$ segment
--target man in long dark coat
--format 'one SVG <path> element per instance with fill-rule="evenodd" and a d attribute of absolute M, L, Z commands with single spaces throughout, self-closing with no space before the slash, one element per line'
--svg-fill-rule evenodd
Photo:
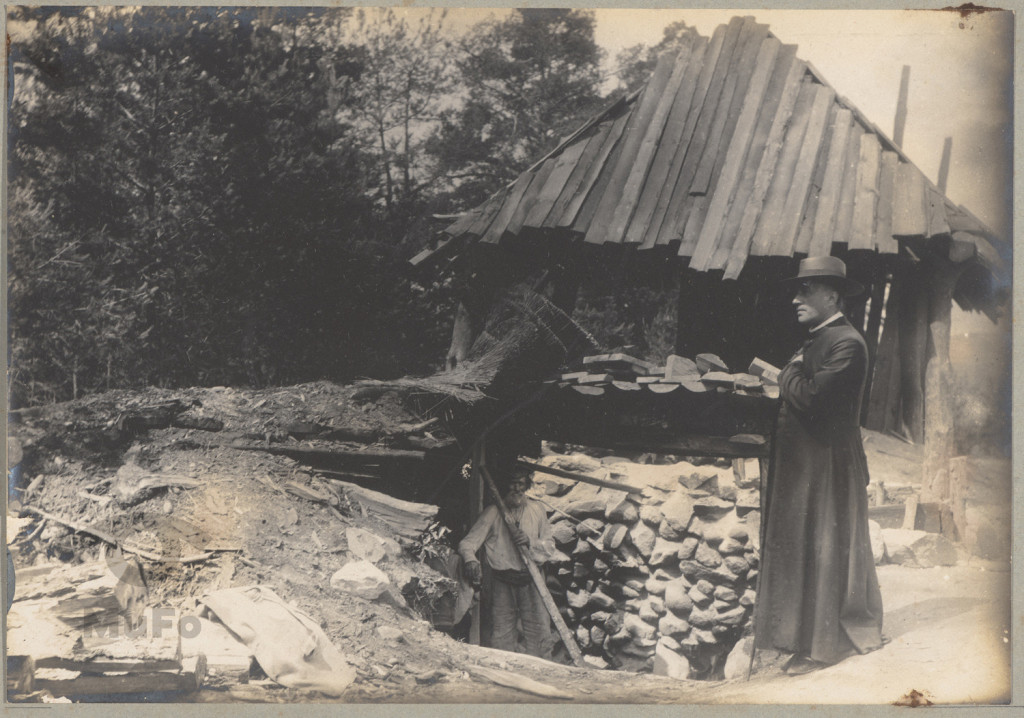
<path fill-rule="evenodd" d="M 869 537 L 867 495 L 868 471 L 858 422 L 868 362 L 865 340 L 842 314 L 842 297 L 860 293 L 860 285 L 846 278 L 845 264 L 835 257 L 811 257 L 801 261 L 794 300 L 798 321 L 809 330 L 809 339 L 779 374 L 781 405 L 777 428 L 772 475 L 768 490 L 760 592 L 757 597 L 756 644 L 758 648 L 772 648 L 794 654 L 785 668 L 791 674 L 805 673 L 839 661 L 855 653 L 864 653 L 881 647 L 882 605 Z"/>

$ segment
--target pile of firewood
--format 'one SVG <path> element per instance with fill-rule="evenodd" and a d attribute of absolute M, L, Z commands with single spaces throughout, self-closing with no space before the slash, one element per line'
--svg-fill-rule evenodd
<path fill-rule="evenodd" d="M 547 506 L 556 544 L 564 556 L 549 573 L 548 584 L 588 663 L 600 667 L 653 672 L 680 678 L 711 677 L 719 672 L 730 650 L 750 625 L 758 563 L 758 539 L 760 520 L 757 460 L 740 460 L 699 465 L 684 461 L 661 466 L 600 462 L 588 457 L 551 455 L 543 463 L 596 477 L 612 475 L 625 490 L 555 478 L 543 472 L 535 472 L 537 498 Z"/>

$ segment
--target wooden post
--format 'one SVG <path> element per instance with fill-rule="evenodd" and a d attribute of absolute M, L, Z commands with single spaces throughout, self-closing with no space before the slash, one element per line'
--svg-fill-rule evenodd
<path fill-rule="evenodd" d="M 897 108 L 894 122 L 893 139 L 894 144 L 898 147 L 902 147 L 903 138 L 907 115 L 908 100 L 909 94 L 910 66 L 906 65 L 902 68 L 901 80 L 899 92 Z"/>
<path fill-rule="evenodd" d="M 952 371 L 949 356 L 951 307 L 953 290 L 967 263 L 957 263 L 936 255 L 931 255 L 927 264 L 928 310 L 927 360 L 924 376 L 925 452 L 922 480 L 922 498 L 926 501 L 947 501 L 950 497 L 949 464 L 954 452 L 954 433 L 951 388 Z"/>
<path fill-rule="evenodd" d="M 889 281 L 889 295 L 885 305 L 885 314 L 875 360 L 871 388 L 867 402 L 868 406 L 865 427 L 884 432 L 900 429 L 900 384 L 899 297 L 900 287 L 897 281 Z"/>
<path fill-rule="evenodd" d="M 912 264 L 904 259 L 897 271 L 900 301 L 899 317 L 900 325 L 900 373 L 902 428 L 910 440 L 920 444 L 924 442 L 925 407 L 924 374 L 927 359 L 929 300 L 928 278 L 919 262 Z"/>

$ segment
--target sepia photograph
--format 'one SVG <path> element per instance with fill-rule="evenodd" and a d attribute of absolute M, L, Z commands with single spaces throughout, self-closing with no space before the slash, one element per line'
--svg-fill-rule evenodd
<path fill-rule="evenodd" d="M 545 711 L 631 706 L 1019 706 L 1014 690 L 1013 540 L 1012 410 L 1014 11 L 994 8 L 857 9 L 7 5 L 3 253 L 6 277 L 5 709 L 16 713 L 65 704 L 206 704 L 232 713 L 242 705 L 395 707 L 530 704 Z"/>

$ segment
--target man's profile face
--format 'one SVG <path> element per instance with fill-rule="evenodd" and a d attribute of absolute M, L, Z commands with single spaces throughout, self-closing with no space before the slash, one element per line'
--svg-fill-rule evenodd
<path fill-rule="evenodd" d="M 813 281 L 804 281 L 800 285 L 792 303 L 796 306 L 797 321 L 802 325 L 814 326 L 829 318 L 837 309 L 837 290 L 825 283 Z"/>
<path fill-rule="evenodd" d="M 507 491 L 504 498 L 506 505 L 510 507 L 518 507 L 526 501 L 525 492 L 529 487 L 531 482 L 528 477 L 516 477 L 509 483 Z"/>

